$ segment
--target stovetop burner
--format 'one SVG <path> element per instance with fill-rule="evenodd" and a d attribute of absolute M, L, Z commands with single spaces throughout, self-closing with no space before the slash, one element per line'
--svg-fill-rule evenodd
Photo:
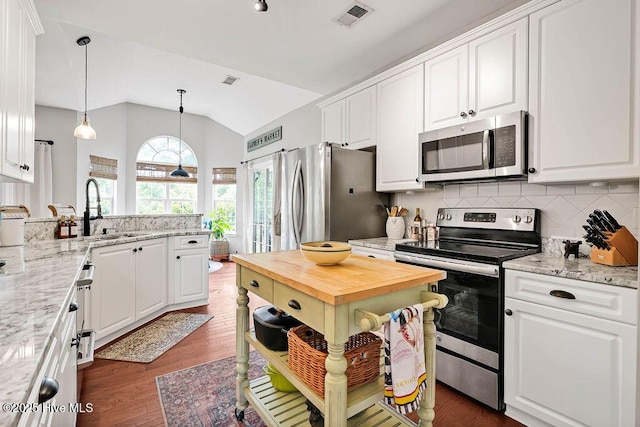
<path fill-rule="evenodd" d="M 396 244 L 396 251 L 420 255 L 428 255 L 454 259 L 474 261 L 493 264 L 499 264 L 504 261 L 540 252 L 541 248 L 540 236 L 539 211 L 535 209 L 493 208 L 443 208 L 438 210 L 437 224 L 440 228 L 440 239 L 436 241 L 424 242 L 408 242 Z"/>
<path fill-rule="evenodd" d="M 408 242 L 396 244 L 396 251 L 406 252 L 415 254 L 430 255 L 462 260 L 477 261 L 494 264 L 499 264 L 504 261 L 540 252 L 539 248 L 524 247 L 518 246 L 506 246 L 487 244 L 478 244 L 474 243 L 443 240 L 439 240 L 434 242 Z"/>

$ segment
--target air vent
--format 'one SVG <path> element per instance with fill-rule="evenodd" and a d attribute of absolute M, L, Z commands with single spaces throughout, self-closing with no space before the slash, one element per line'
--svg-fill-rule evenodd
<path fill-rule="evenodd" d="M 364 17 L 369 16 L 373 9 L 361 3 L 355 2 L 347 8 L 345 12 L 332 19 L 332 21 L 347 27 L 351 27 L 364 18 Z"/>
<path fill-rule="evenodd" d="M 231 85 L 235 83 L 239 78 L 232 76 L 228 75 L 224 81 L 222 83 L 224 84 Z"/>

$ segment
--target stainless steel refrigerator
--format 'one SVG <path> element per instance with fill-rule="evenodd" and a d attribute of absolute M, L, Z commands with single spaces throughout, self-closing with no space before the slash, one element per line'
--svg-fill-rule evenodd
<path fill-rule="evenodd" d="M 281 199 L 282 197 L 281 249 L 294 249 L 299 248 L 300 243 L 325 240 L 344 241 L 385 236 L 386 211 L 384 205 L 388 205 L 389 194 L 375 192 L 375 153 L 341 148 L 335 144 L 323 143 L 290 151 L 284 154 L 282 161 Z"/>

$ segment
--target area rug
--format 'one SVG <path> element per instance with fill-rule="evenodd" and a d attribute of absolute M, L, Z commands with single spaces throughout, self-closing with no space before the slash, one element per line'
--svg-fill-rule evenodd
<path fill-rule="evenodd" d="M 219 262 L 211 260 L 209 260 L 209 273 L 215 272 L 221 268 L 222 268 L 223 264 Z"/>
<path fill-rule="evenodd" d="M 245 411 L 243 422 L 237 422 L 234 413 L 236 400 L 235 393 L 236 367 L 236 360 L 234 356 L 223 359 L 206 363 L 164 375 L 156 377 L 156 382 L 165 419 L 166 425 L 170 427 L 201 426 L 223 427 L 232 426 L 261 427 L 266 426 L 250 406 Z M 249 361 L 249 379 L 263 376 L 262 368 L 266 363 L 265 359 L 256 351 L 251 351 Z"/>
<path fill-rule="evenodd" d="M 186 337 L 213 317 L 212 315 L 204 314 L 173 312 L 154 321 L 95 354 L 96 358 L 145 363 L 150 363 Z"/>

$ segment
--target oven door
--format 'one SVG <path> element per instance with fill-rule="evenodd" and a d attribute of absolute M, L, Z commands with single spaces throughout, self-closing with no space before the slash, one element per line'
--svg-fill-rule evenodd
<path fill-rule="evenodd" d="M 419 135 L 419 139 L 421 155 L 421 181 L 442 181 L 481 178 L 489 178 L 495 176 L 493 168 L 493 130 L 495 126 L 495 119 L 487 119 L 466 124 L 423 133 Z"/>

